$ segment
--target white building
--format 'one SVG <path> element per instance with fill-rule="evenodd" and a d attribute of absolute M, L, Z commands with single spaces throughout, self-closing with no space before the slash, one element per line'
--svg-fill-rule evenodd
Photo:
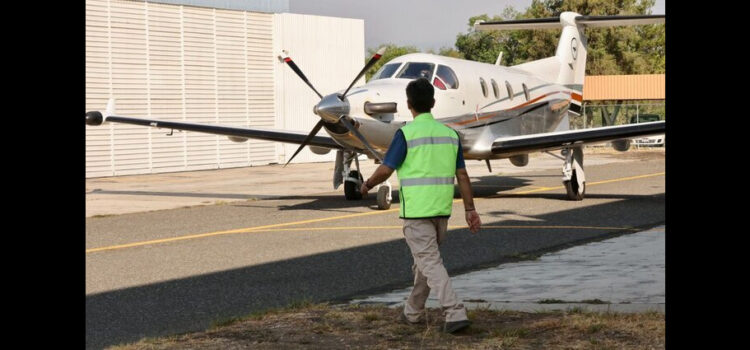
<path fill-rule="evenodd" d="M 86 0 L 86 111 L 97 110 L 104 111 L 109 97 L 116 100 L 115 115 L 235 126 L 309 131 L 320 119 L 311 111 L 320 98 L 277 57 L 285 50 L 319 91 L 324 95 L 346 88 L 365 63 L 364 20 L 281 13 L 260 12 L 126 0 Z M 107 124 L 100 126 L 86 126 L 86 177 L 94 177 L 240 167 L 286 162 L 298 145 L 252 140 L 238 144 L 223 136 L 176 131 L 169 137 L 170 130 L 120 124 Z M 306 149 L 295 158 L 295 162 L 334 160 L 335 152 L 317 156 Z M 258 1 L 261 10 L 288 10 L 288 1 Z M 193 1 L 200 5 L 208 1 Z"/>

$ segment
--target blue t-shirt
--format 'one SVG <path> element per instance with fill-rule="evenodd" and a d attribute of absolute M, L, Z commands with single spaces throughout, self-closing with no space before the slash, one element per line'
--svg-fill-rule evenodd
<path fill-rule="evenodd" d="M 383 164 L 393 169 L 398 168 L 405 159 L 407 152 L 407 144 L 404 136 L 400 128 L 395 134 L 383 161 Z M 456 160 L 456 169 L 465 168 L 465 164 L 460 139 L 458 145 L 458 152 Z"/>

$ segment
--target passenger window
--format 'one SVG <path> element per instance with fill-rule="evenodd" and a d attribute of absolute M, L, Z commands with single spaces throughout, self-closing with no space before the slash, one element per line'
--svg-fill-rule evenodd
<path fill-rule="evenodd" d="M 509 98 L 512 102 L 513 98 L 513 90 L 509 82 L 507 81 L 505 81 L 506 87 L 507 90 L 509 95 Z"/>
<path fill-rule="evenodd" d="M 396 71 L 401 64 L 402 63 L 390 63 L 392 64 L 387 64 L 383 66 L 372 76 L 370 80 L 374 80 L 388 78 L 392 76 Z"/>
<path fill-rule="evenodd" d="M 530 100 L 530 94 L 527 87 L 525 83 L 522 85 L 524 91 L 525 97 L 527 101 Z"/>
<path fill-rule="evenodd" d="M 434 64 L 430 63 L 424 63 L 410 62 L 406 63 L 404 67 L 398 75 L 397 78 L 409 79 L 426 78 L 431 81 L 434 68 Z"/>
<path fill-rule="evenodd" d="M 458 89 L 458 81 L 456 76 L 452 69 L 446 66 L 438 65 L 438 68 L 436 74 L 445 84 L 447 88 L 454 89 Z"/>
<path fill-rule="evenodd" d="M 480 82 L 482 90 L 484 97 L 487 97 L 487 88 L 486 83 L 484 79 L 480 77 Z"/>
<path fill-rule="evenodd" d="M 499 89 L 497 84 L 495 80 L 493 79 L 491 79 L 491 86 L 492 84 L 493 91 L 495 98 L 499 98 Z"/>

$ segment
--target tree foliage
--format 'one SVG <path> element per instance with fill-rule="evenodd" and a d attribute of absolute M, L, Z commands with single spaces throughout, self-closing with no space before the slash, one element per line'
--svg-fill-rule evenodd
<path fill-rule="evenodd" d="M 591 75 L 620 74 L 646 74 L 665 73 L 665 37 L 664 24 L 654 25 L 626 26 L 598 28 L 588 28 L 585 33 L 588 43 L 588 52 L 586 74 Z M 489 63 L 494 63 L 499 53 L 503 52 L 502 64 L 508 66 L 554 56 L 561 30 L 528 30 L 473 32 L 458 34 L 455 46 L 466 59 Z M 522 13 L 509 6 L 501 14 L 490 17 L 486 14 L 471 17 L 468 24 L 471 29 L 477 20 L 500 21 L 520 19 L 557 17 L 564 11 L 571 11 L 586 15 L 600 16 L 607 15 L 637 15 L 650 14 L 655 0 L 533 0 L 530 6 Z"/>

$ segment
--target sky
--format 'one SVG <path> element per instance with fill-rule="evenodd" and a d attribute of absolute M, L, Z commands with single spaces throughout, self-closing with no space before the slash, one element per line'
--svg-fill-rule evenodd
<path fill-rule="evenodd" d="M 431 50 L 436 52 L 443 47 L 454 47 L 456 35 L 468 32 L 468 19 L 473 16 L 483 14 L 500 15 L 507 5 L 522 13 L 531 4 L 531 0 L 390 0 L 364 1 L 338 0 L 289 0 L 289 12 L 303 14 L 364 19 L 365 33 L 365 49 L 378 47 L 384 44 L 392 43 L 401 46 L 415 46 L 422 51 Z M 665 14 L 665 0 L 656 0 L 655 5 L 652 9 L 652 14 Z"/>

